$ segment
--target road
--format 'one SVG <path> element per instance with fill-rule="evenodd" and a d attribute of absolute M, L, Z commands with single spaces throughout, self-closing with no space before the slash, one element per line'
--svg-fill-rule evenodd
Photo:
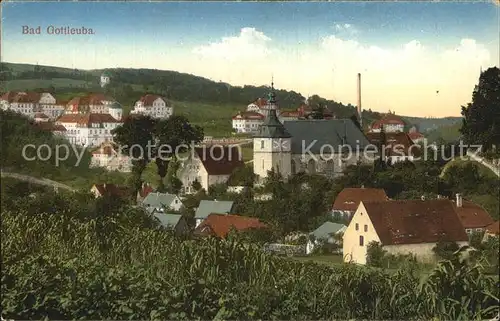
<path fill-rule="evenodd" d="M 1 177 L 8 177 L 13 178 L 34 184 L 46 186 L 55 188 L 56 189 L 63 189 L 65 190 L 74 192 L 76 190 L 69 186 L 61 183 L 44 178 L 38 178 L 27 175 L 17 174 L 19 173 L 5 172 L 2 168 L 1 173 Z"/>

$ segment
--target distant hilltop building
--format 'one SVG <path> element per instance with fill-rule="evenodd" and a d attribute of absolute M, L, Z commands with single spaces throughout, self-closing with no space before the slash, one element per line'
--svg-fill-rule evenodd
<path fill-rule="evenodd" d="M 152 94 L 147 94 L 143 96 L 135 103 L 134 108 L 131 112 L 131 114 L 140 114 L 149 116 L 153 118 L 162 119 L 168 118 L 173 115 L 173 108 L 167 100 L 163 97 L 158 95 Z"/>
<path fill-rule="evenodd" d="M 100 79 L 100 83 L 101 87 L 104 87 L 110 83 L 111 79 L 110 74 L 106 71 L 104 71 L 101 75 Z"/>

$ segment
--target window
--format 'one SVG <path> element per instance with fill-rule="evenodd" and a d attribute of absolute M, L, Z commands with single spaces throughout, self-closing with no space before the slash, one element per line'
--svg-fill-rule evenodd
<path fill-rule="evenodd" d="M 484 230 L 481 228 L 476 228 L 476 232 L 481 232 Z"/>
<path fill-rule="evenodd" d="M 360 246 L 364 246 L 364 237 L 361 235 L 360 234 L 359 240 L 359 244 Z"/>
<path fill-rule="evenodd" d="M 261 149 L 264 149 L 264 140 L 261 140 Z"/>
<path fill-rule="evenodd" d="M 355 230 L 358 231 L 359 229 L 359 225 L 357 222 L 355 225 Z"/>
<path fill-rule="evenodd" d="M 466 229 L 466 233 L 471 233 L 472 231 L 472 229 Z"/>
<path fill-rule="evenodd" d="M 366 225 L 364 225 L 364 232 L 367 232 L 368 230 L 368 226 Z"/>

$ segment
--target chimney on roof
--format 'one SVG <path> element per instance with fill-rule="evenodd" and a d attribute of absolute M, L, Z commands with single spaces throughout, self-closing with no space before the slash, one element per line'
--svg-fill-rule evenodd
<path fill-rule="evenodd" d="M 456 206 L 458 207 L 462 207 L 462 197 L 460 193 L 457 193 L 456 196 Z"/>
<path fill-rule="evenodd" d="M 363 124 L 362 123 L 362 115 L 361 96 L 361 73 L 358 73 L 357 86 L 357 108 L 359 120 L 359 122 L 362 129 Z"/>

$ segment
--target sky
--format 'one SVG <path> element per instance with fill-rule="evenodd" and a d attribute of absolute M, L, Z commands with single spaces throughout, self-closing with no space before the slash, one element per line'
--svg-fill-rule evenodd
<path fill-rule="evenodd" d="M 460 106 L 468 103 L 481 70 L 500 65 L 500 5 L 490 2 L 232 2 L 2 2 L 1 60 L 5 62 L 28 63 L 82 69 L 115 68 L 151 68 L 184 72 L 235 85 L 270 85 L 272 78 L 276 88 L 298 91 L 305 97 L 315 94 L 347 104 L 357 105 L 357 73 L 362 75 L 362 107 L 381 112 L 393 111 L 400 115 L 428 117 L 460 116 Z M 46 34 L 49 26 L 93 29 L 93 35 L 62 35 Z M 41 35 L 23 34 L 23 26 L 41 27 Z M 280 106 L 290 109 L 297 106 Z"/>

